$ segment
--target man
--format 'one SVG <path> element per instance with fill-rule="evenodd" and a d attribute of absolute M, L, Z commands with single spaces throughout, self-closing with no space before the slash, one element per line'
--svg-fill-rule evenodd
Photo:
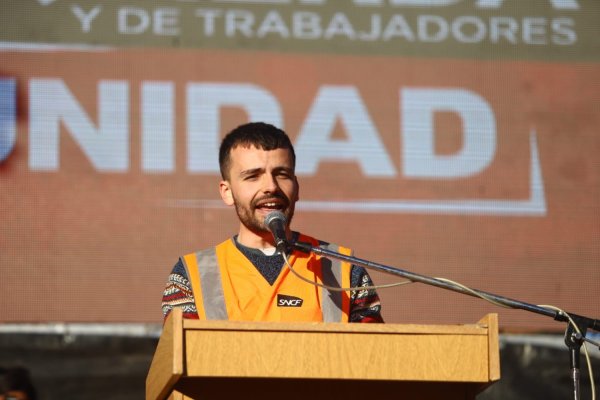
<path fill-rule="evenodd" d="M 326 247 L 349 255 L 351 250 L 329 244 L 290 230 L 290 224 L 299 195 L 299 185 L 295 173 L 295 153 L 289 138 L 282 130 L 266 123 L 256 122 L 242 125 L 230 132 L 222 141 L 219 154 L 220 169 L 222 177 L 219 187 L 221 197 L 225 204 L 234 207 L 240 221 L 238 234 L 213 248 L 184 256 L 177 262 L 170 275 L 163 296 L 162 308 L 165 319 L 174 307 L 181 307 L 185 318 L 269 321 L 378 322 L 382 322 L 379 298 L 374 290 L 336 291 L 318 285 L 333 287 L 367 287 L 373 284 L 364 268 L 294 250 L 288 257 L 290 267 L 297 273 L 314 284 L 301 280 L 286 266 L 284 257 L 276 252 L 272 235 L 264 223 L 265 216 L 276 210 L 282 212 L 287 220 L 286 235 L 290 243 L 298 241 Z"/>

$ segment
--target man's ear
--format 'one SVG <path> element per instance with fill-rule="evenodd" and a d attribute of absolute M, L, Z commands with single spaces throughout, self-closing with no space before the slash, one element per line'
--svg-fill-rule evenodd
<path fill-rule="evenodd" d="M 219 191 L 222 199 L 226 205 L 231 206 L 234 204 L 234 201 L 230 185 L 228 181 L 221 181 L 219 185 Z"/>

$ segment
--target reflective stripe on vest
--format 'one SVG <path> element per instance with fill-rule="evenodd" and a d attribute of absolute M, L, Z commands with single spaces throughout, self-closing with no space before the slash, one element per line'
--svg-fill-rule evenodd
<path fill-rule="evenodd" d="M 342 319 L 342 291 L 332 291 L 325 288 L 321 288 L 322 299 L 321 306 L 324 322 L 340 322 Z M 342 271 L 341 262 L 335 259 L 321 258 L 322 276 L 323 284 L 327 286 L 336 287 L 342 287 Z M 320 243 L 320 247 L 324 248 L 331 251 L 338 252 L 339 250 L 338 246 L 327 243 Z"/>
<path fill-rule="evenodd" d="M 224 320 L 228 319 L 223 290 L 220 269 L 218 266 L 215 247 L 207 250 L 197 252 L 196 255 L 200 277 L 201 289 L 203 298 L 204 308 L 207 320 Z"/>
<path fill-rule="evenodd" d="M 221 274 L 216 255 L 216 248 L 200 251 L 196 253 L 204 308 L 207 320 L 227 320 L 228 316 L 224 297 Z M 338 322 L 342 321 L 342 291 L 331 291 L 325 288 L 321 288 L 321 309 L 324 322 Z M 335 287 L 342 287 L 342 266 L 339 260 L 331 260 L 327 258 L 321 258 L 322 278 L 324 285 Z M 335 252 L 339 251 L 339 247 L 335 245 L 321 242 L 319 246 Z"/>

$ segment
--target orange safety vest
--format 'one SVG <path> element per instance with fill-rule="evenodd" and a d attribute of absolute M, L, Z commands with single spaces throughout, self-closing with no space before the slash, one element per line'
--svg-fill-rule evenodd
<path fill-rule="evenodd" d="M 235 245 L 232 238 L 213 248 L 184 256 L 183 260 L 191 283 L 199 318 L 211 320 L 270 321 L 303 321 L 348 322 L 350 304 L 349 291 L 332 291 L 300 280 L 285 264 L 273 285 L 269 284 L 256 268 Z M 349 287 L 351 264 L 297 251 L 294 251 L 287 259 L 296 272 L 305 278 L 318 283 L 334 287 Z M 349 255 L 352 250 L 322 242 L 301 234 L 297 240 Z"/>

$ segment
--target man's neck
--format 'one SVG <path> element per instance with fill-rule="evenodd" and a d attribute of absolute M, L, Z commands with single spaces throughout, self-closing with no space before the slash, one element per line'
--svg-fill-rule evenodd
<path fill-rule="evenodd" d="M 271 249 L 275 247 L 273 241 L 273 239 L 270 233 L 268 233 L 263 236 L 249 230 L 244 227 L 241 227 L 237 237 L 237 241 L 244 246 L 250 248 L 265 250 Z"/>

